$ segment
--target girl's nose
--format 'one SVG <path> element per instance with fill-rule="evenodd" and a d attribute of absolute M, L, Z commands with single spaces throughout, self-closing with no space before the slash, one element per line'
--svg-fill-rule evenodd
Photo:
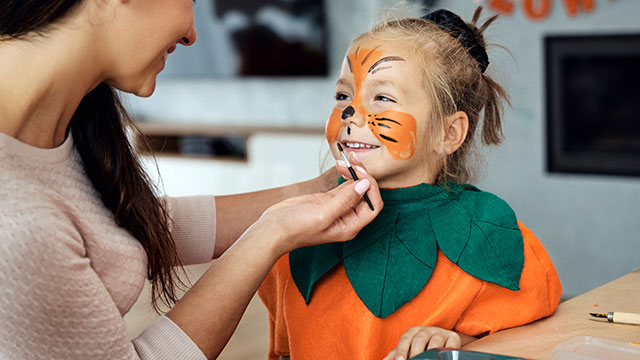
<path fill-rule="evenodd" d="M 341 115 L 341 119 L 344 120 L 345 120 L 348 118 L 353 116 L 355 112 L 355 110 L 351 105 L 344 109 Z"/>
<path fill-rule="evenodd" d="M 347 124 L 354 124 L 359 127 L 363 125 L 364 123 L 362 116 L 358 116 L 353 106 L 350 105 L 344 109 L 341 115 L 341 120 Z"/>
<path fill-rule="evenodd" d="M 196 26 L 192 25 L 188 33 L 182 38 L 180 43 L 185 46 L 189 46 L 195 43 L 197 36 L 196 32 L 195 27 Z"/>

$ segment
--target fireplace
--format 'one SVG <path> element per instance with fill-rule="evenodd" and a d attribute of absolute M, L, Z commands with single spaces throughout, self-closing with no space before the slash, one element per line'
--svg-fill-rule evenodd
<path fill-rule="evenodd" d="M 549 36 L 545 38 L 546 76 L 546 130 L 547 168 L 548 172 L 640 176 L 640 35 L 601 36 Z"/>

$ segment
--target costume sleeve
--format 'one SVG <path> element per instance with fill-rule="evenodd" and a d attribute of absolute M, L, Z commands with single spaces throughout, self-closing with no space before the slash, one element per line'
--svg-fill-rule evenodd
<path fill-rule="evenodd" d="M 285 286 L 289 269 L 288 255 L 284 255 L 276 263 L 263 282 L 258 290 L 258 293 L 267 310 L 269 319 L 269 347 L 268 360 L 279 360 L 280 356 L 289 356 L 290 352 L 289 350 L 288 337 L 284 315 L 284 310 L 283 301 Z"/>
<path fill-rule="evenodd" d="M 216 226 L 216 220 L 215 197 L 211 196 L 194 196 L 190 197 L 165 198 L 168 212 L 171 219 L 170 224 L 170 229 L 175 241 L 178 253 L 184 265 L 205 263 L 212 260 L 215 246 Z"/>
<path fill-rule="evenodd" d="M 503 329 L 526 324 L 547 316 L 551 315 L 559 303 L 561 294 L 561 284 L 556 271 L 548 255 L 540 242 L 532 232 L 522 224 L 517 222 L 523 235 L 525 260 L 520 282 L 520 290 L 513 291 L 489 282 L 484 282 L 483 287 L 455 325 L 454 330 L 469 335 L 474 336 L 486 333 L 492 333 Z"/>
<path fill-rule="evenodd" d="M 76 228 L 55 209 L 48 210 L 38 209 L 37 214 L 24 215 L 20 218 L 30 217 L 29 222 L 5 228 L 11 236 L 5 236 L 0 247 L 0 340 L 0 358 L 19 359 L 205 359 L 204 355 L 190 338 L 168 319 L 159 320 L 142 334 L 139 344 L 150 338 L 165 339 L 161 341 L 148 341 L 142 352 L 138 352 L 127 336 L 125 324 L 117 307 L 106 287 L 92 267 L 91 261 L 87 256 L 82 237 Z"/>

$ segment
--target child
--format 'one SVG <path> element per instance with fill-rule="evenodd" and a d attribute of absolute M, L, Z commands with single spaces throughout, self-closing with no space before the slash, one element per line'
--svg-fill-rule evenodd
<path fill-rule="evenodd" d="M 519 222 L 510 206 L 496 196 L 466 184 L 472 175 L 466 160 L 473 154 L 474 134 L 482 119 L 482 142 L 497 145 L 501 139 L 501 101 L 507 99 L 504 90 L 484 73 L 489 63 L 482 34 L 495 17 L 476 28 L 479 8 L 470 25 L 447 10 L 438 10 L 419 19 L 409 18 L 385 22 L 353 40 L 345 58 L 337 85 L 336 105 L 326 125 L 326 135 L 334 156 L 340 159 L 336 143 L 340 144 L 357 164 L 361 162 L 380 185 L 384 206 L 378 217 L 349 242 L 298 249 L 280 258 L 258 291 L 268 310 L 270 326 L 270 359 L 289 356 L 293 359 L 360 359 L 407 358 L 435 346 L 459 347 L 481 335 L 528 323 L 552 314 L 559 302 L 561 287 L 557 274 L 545 250 L 532 232 Z M 406 331 L 398 348 L 394 348 Z"/>

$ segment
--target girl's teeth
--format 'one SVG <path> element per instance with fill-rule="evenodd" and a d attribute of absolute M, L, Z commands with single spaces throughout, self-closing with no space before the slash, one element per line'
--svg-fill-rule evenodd
<path fill-rule="evenodd" d="M 345 145 L 350 148 L 361 148 L 374 149 L 378 147 L 378 146 L 371 145 L 367 144 L 357 143 L 346 142 Z"/>

